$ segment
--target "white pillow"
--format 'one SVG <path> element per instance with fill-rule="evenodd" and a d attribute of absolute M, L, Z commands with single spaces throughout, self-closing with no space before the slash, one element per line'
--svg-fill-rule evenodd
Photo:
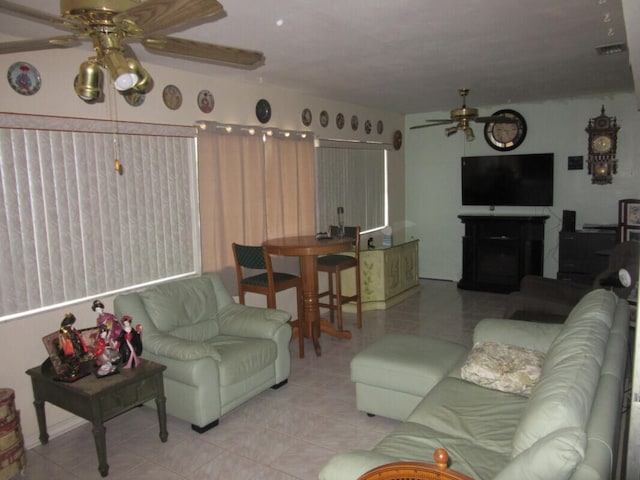
<path fill-rule="evenodd" d="M 468 357 L 461 370 L 461 378 L 486 388 L 528 396 L 539 379 L 544 358 L 544 354 L 538 351 L 512 345 L 494 342 L 477 342 L 469 353 Z"/>

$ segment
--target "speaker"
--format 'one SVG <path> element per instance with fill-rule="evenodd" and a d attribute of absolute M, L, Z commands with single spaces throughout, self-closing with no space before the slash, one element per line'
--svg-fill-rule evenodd
<path fill-rule="evenodd" d="M 576 211 L 567 210 L 563 210 L 562 221 L 562 232 L 575 232 L 576 215 Z"/>

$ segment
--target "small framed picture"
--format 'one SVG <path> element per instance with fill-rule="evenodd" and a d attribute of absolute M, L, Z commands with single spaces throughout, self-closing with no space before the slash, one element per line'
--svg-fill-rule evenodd
<path fill-rule="evenodd" d="M 636 226 L 640 227 L 640 203 L 628 203 L 626 206 L 626 225 L 631 226 Z"/>
<path fill-rule="evenodd" d="M 640 241 L 640 225 L 638 228 L 626 227 L 624 233 L 624 240 L 627 241 Z"/>

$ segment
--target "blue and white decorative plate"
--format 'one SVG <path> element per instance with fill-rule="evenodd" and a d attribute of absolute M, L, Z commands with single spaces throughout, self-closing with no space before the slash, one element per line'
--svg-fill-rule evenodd
<path fill-rule="evenodd" d="M 7 77 L 10 85 L 19 94 L 28 96 L 37 93 L 41 86 L 41 78 L 37 69 L 31 64 L 24 62 L 16 62 L 9 67 Z"/>

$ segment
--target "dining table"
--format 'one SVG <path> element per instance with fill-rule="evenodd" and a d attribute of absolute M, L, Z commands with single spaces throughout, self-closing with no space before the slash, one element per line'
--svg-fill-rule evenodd
<path fill-rule="evenodd" d="M 301 334 L 312 340 L 316 356 L 321 356 L 320 334 L 324 332 L 332 336 L 345 339 L 351 339 L 351 331 L 335 329 L 332 323 L 320 317 L 318 294 L 318 279 L 317 260 L 318 256 L 334 253 L 345 252 L 352 249 L 352 239 L 347 237 L 336 237 L 320 238 L 313 235 L 294 235 L 270 239 L 263 242 L 263 246 L 267 254 L 282 256 L 295 256 L 299 257 L 304 306 L 304 319 Z"/>

